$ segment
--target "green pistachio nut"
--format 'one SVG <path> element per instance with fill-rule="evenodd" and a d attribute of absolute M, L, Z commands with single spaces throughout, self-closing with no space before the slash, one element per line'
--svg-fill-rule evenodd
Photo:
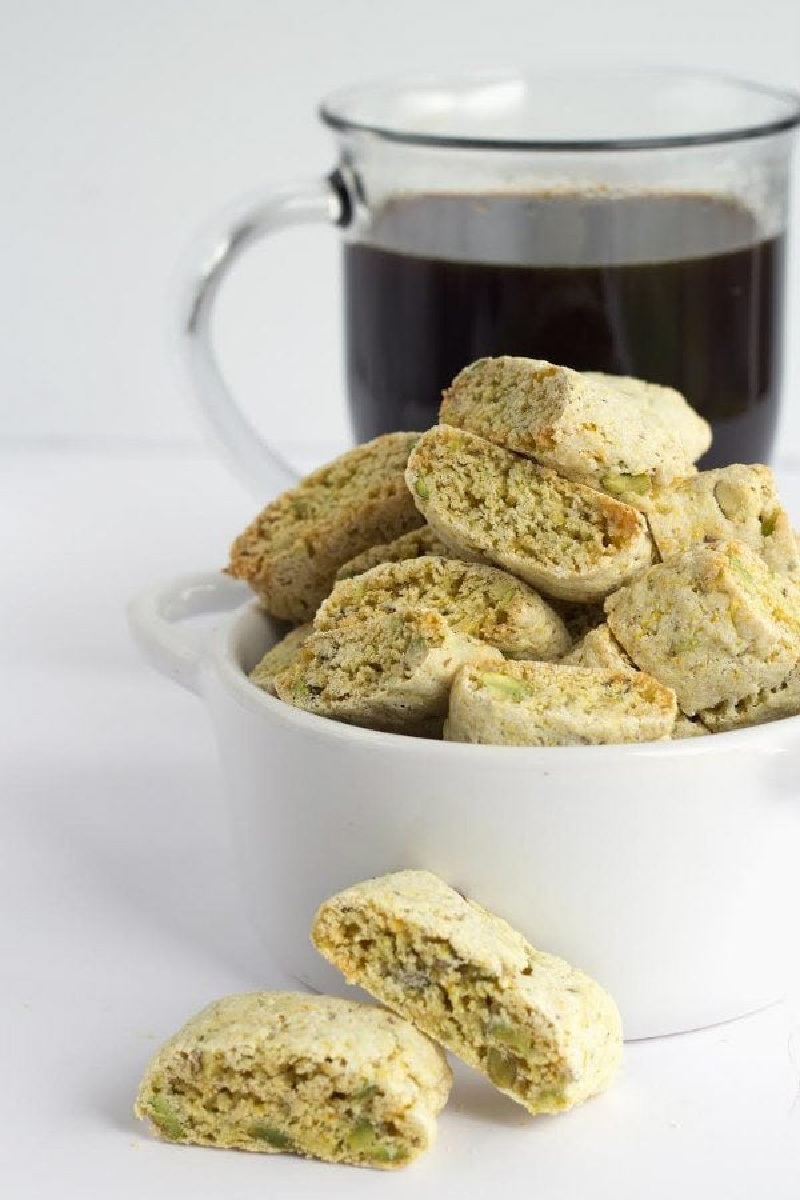
<path fill-rule="evenodd" d="M 154 1093 L 151 1097 L 147 1107 L 150 1118 L 157 1128 L 168 1137 L 174 1139 L 182 1139 L 185 1135 L 185 1130 L 170 1104 L 162 1094 Z"/>
<path fill-rule="evenodd" d="M 518 702 L 531 698 L 535 694 L 534 689 L 522 681 L 511 676 L 496 672 L 490 672 L 476 671 L 476 677 L 480 685 L 493 693 L 501 699 L 508 699 Z"/>
<path fill-rule="evenodd" d="M 486 1067 L 489 1078 L 498 1088 L 507 1089 L 512 1087 L 517 1077 L 517 1065 L 514 1059 L 495 1047 L 491 1047 L 487 1054 Z"/>
<path fill-rule="evenodd" d="M 513 1050 L 523 1054 L 529 1053 L 531 1048 L 531 1038 L 528 1032 L 510 1023 L 501 1021 L 492 1021 L 487 1028 L 487 1035 L 494 1041 Z"/>
<path fill-rule="evenodd" d="M 414 491 L 419 498 L 424 501 L 428 500 L 430 495 L 427 482 L 424 476 L 421 475 L 416 478 L 414 485 Z"/>
<path fill-rule="evenodd" d="M 608 492 L 615 495 L 621 495 L 627 493 L 632 493 L 638 495 L 645 495 L 650 491 L 651 479 L 648 474 L 637 474 L 615 473 L 611 472 L 602 477 L 601 482 L 602 487 Z"/>
<path fill-rule="evenodd" d="M 282 1131 L 274 1127 L 262 1124 L 255 1124 L 249 1129 L 249 1136 L 255 1140 L 262 1141 L 274 1148 L 280 1150 L 284 1150 L 291 1147 L 291 1139 Z"/>
<path fill-rule="evenodd" d="M 773 534 L 777 525 L 778 514 L 774 512 L 760 517 L 760 529 L 762 537 L 767 537 Z"/>

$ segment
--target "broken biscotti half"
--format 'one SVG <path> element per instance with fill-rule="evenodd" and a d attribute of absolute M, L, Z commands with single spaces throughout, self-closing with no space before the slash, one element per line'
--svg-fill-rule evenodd
<path fill-rule="evenodd" d="M 449 741 L 512 746 L 551 746 L 615 744 L 670 739 L 678 714 L 675 693 L 642 671 L 528 662 L 505 662 L 500 666 L 462 667 L 453 681 L 444 738 Z"/>
<path fill-rule="evenodd" d="M 671 436 L 678 440 L 688 458 L 694 463 L 710 448 L 712 441 L 711 425 L 695 411 L 681 393 L 673 388 L 648 382 L 634 377 L 613 375 L 597 372 L 582 372 L 583 377 L 604 387 L 614 395 L 624 394 L 638 405 L 648 423 L 658 423 L 666 427 Z"/>
<path fill-rule="evenodd" d="M 622 1051 L 621 1021 L 614 1001 L 593 979 L 559 958 L 536 950 L 505 921 L 465 898 L 430 872 L 407 870 L 364 882 L 339 893 L 321 906 L 313 923 L 312 938 L 317 949 L 353 983 L 359 985 L 486 1076 L 500 1089 L 533 1113 L 561 1112 L 608 1088 L 618 1072 Z"/>
<path fill-rule="evenodd" d="M 688 550 L 650 569 L 606 600 L 607 621 L 612 633 L 636 665 L 675 690 L 681 709 L 690 716 L 723 704 L 737 702 L 754 693 L 780 687 L 797 664 L 800 653 L 800 590 L 793 582 L 772 572 L 755 552 L 740 542 L 721 542 Z"/>
<path fill-rule="evenodd" d="M 525 455 L 569 479 L 615 494 L 646 493 L 653 484 L 663 484 L 694 473 L 693 459 L 665 421 L 653 421 L 644 405 L 625 388 L 612 390 L 606 380 L 600 381 L 570 369 L 541 360 L 505 356 L 481 359 L 463 369 L 444 393 L 439 416 L 441 423 L 466 429 L 496 444 Z"/>
<path fill-rule="evenodd" d="M 270 503 L 232 544 L 228 573 L 247 582 L 271 615 L 297 623 L 308 620 L 330 590 L 341 565 L 373 544 L 385 543 L 423 524 L 403 482 L 408 453 L 418 435 L 413 433 L 388 433 L 347 453 L 318 470 Z"/>
<path fill-rule="evenodd" d="M 433 610 L 445 617 L 453 630 L 471 635 L 516 658 L 555 659 L 564 654 L 572 643 L 565 625 L 554 609 L 526 584 L 498 568 L 432 556 L 426 556 L 395 563 L 381 564 L 352 579 L 340 581 L 319 608 L 314 620 L 316 630 L 332 629 L 346 621 L 365 620 L 406 607 Z"/>
<path fill-rule="evenodd" d="M 447 709 L 450 686 L 458 669 L 467 663 L 504 661 L 500 652 L 473 637 L 453 630 L 441 614 L 424 610 L 406 610 L 360 622 L 348 622 L 329 630 L 315 632 L 303 645 L 293 666 L 276 677 L 275 686 L 280 700 L 316 714 L 355 725 L 418 736 L 439 736 Z"/>
<path fill-rule="evenodd" d="M 602 599 L 652 563 L 653 547 L 644 517 L 630 506 L 591 488 L 567 480 L 550 470 L 495 445 L 474 434 L 442 425 L 433 428 L 420 437 L 409 457 L 406 478 L 419 509 L 439 536 L 467 554 L 503 567 L 549 597 L 586 602 Z"/>
<path fill-rule="evenodd" d="M 173 1142 L 272 1153 L 294 1153 L 330 1161 L 387 1169 L 405 1166 L 434 1144 L 436 1117 L 446 1101 L 453 1080 L 443 1052 L 409 1023 L 379 1008 L 329 997 L 277 992 L 258 992 L 222 998 L 194 1017 L 157 1052 L 146 1069 L 134 1110 L 160 1137 Z"/>
<path fill-rule="evenodd" d="M 766 465 L 734 465 L 702 472 L 668 487 L 657 489 L 641 505 L 660 556 L 665 560 L 693 546 L 713 539 L 743 542 L 758 554 L 772 570 L 783 575 L 796 575 L 800 566 L 800 557 L 789 518 L 780 501 L 772 472 Z"/>
<path fill-rule="evenodd" d="M 382 563 L 399 562 L 427 555 L 434 555 L 447 558 L 458 557 L 457 553 L 439 538 L 427 524 L 418 529 L 414 529 L 391 542 L 373 546 L 346 562 L 339 570 L 336 577 L 337 581 L 353 578 Z"/>
<path fill-rule="evenodd" d="M 295 662 L 300 649 L 313 633 L 313 624 L 309 622 L 299 626 L 288 633 L 266 653 L 249 675 L 250 681 L 268 694 L 275 695 L 275 677 Z"/>

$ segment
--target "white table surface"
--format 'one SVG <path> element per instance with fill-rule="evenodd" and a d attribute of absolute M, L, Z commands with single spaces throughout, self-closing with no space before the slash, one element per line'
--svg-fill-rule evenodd
<path fill-rule="evenodd" d="M 259 945 L 239 897 L 226 826 L 225 798 L 207 718 L 196 700 L 151 672 L 129 642 L 122 606 L 135 591 L 161 577 L 222 562 L 230 538 L 254 507 L 212 459 L 201 453 L 26 453 L 0 452 L 0 544 L 3 548 L 0 656 L 4 828 L 0 848 L 0 1062 L 0 1196 L 13 1200 L 160 1200 L 391 1196 L 477 1198 L 497 1193 L 623 1200 L 672 1198 L 797 1200 L 800 1190 L 800 949 L 793 947 L 791 998 L 757 1015 L 710 1030 L 628 1046 L 621 1083 L 610 1093 L 563 1117 L 533 1120 L 470 1072 L 460 1073 L 433 1152 L 409 1171 L 388 1175 L 283 1158 L 173 1147 L 155 1142 L 130 1114 L 139 1074 L 157 1044 L 205 1002 L 231 991 L 290 985 Z M 800 515 L 800 477 L 783 480 L 791 508 Z"/>

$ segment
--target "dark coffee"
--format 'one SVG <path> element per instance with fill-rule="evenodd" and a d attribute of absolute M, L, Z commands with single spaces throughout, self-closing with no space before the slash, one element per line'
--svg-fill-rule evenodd
<path fill-rule="evenodd" d="M 396 429 L 423 429 L 436 422 L 441 391 L 464 365 L 482 356 L 508 354 L 541 358 L 580 369 L 632 375 L 678 388 L 714 426 L 714 445 L 703 466 L 769 460 L 776 425 L 780 374 L 784 238 L 759 239 L 754 215 L 743 207 L 706 196 L 654 194 L 621 197 L 556 193 L 539 195 L 423 196 L 394 201 L 377 214 L 370 244 L 346 243 L 344 257 L 348 387 L 353 423 L 359 441 Z"/>

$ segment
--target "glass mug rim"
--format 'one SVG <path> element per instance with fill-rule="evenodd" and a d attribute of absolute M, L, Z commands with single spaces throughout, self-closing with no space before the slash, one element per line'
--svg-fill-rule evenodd
<path fill-rule="evenodd" d="M 613 65 L 532 72 L 515 68 L 466 72 L 451 75 L 428 72 L 408 72 L 343 88 L 328 95 L 317 108 L 323 124 L 341 134 L 367 134 L 384 141 L 419 147 L 489 151 L 587 152 L 688 148 L 751 140 L 794 130 L 800 123 L 800 93 L 721 73 L 676 67 Z M 506 106 L 506 116 L 516 102 L 518 110 L 527 96 L 531 113 L 541 114 L 554 89 L 559 89 L 553 110 L 560 104 L 559 118 L 571 109 L 572 89 L 595 86 L 592 109 L 596 113 L 612 87 L 618 89 L 624 83 L 627 110 L 635 117 L 640 111 L 630 89 L 638 87 L 643 98 L 662 88 L 684 84 L 693 89 L 692 106 L 697 109 L 700 88 L 706 88 L 713 110 L 728 100 L 749 100 L 759 119 L 727 121 L 711 116 L 708 128 L 675 128 L 667 132 L 643 133 L 639 130 L 609 134 L 561 134 L 540 129 L 526 133 L 513 123 L 507 132 L 470 128 L 481 105 L 498 113 L 498 101 Z M 541 91 L 536 105 L 531 102 L 534 89 Z M 585 104 L 577 103 L 578 112 L 585 113 Z"/>

